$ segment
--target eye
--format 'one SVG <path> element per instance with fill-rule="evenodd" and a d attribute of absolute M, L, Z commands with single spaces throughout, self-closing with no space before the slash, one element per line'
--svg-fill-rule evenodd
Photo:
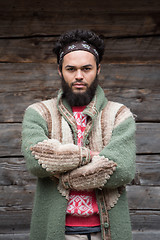
<path fill-rule="evenodd" d="M 90 71 L 91 69 L 91 67 L 84 67 L 83 70 L 86 71 Z"/>

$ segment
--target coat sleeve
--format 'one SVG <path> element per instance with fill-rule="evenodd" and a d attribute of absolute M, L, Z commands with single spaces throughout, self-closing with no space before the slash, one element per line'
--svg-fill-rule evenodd
<path fill-rule="evenodd" d="M 104 147 L 104 149 L 100 152 L 100 156 L 103 156 L 113 161 L 117 164 L 116 170 L 110 178 L 105 185 L 105 187 L 110 188 L 116 188 L 124 185 L 130 183 L 133 179 L 135 175 L 136 166 L 135 165 L 136 152 L 135 135 L 136 126 L 135 128 L 135 122 L 132 116 L 131 116 L 119 124 L 113 131 L 112 136 L 108 145 Z"/>
<path fill-rule="evenodd" d="M 22 152 L 26 160 L 28 168 L 30 172 L 38 177 L 48 177 L 58 173 L 65 172 L 69 170 L 73 169 L 81 165 L 84 165 L 90 161 L 90 153 L 89 149 L 81 148 L 76 145 L 72 144 L 61 144 L 58 140 L 54 139 L 48 139 L 48 128 L 46 122 L 41 115 L 32 108 L 28 108 L 25 113 L 22 126 Z"/>

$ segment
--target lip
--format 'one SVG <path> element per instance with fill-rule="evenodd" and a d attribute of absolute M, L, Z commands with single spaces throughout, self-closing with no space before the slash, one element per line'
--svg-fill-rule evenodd
<path fill-rule="evenodd" d="M 78 88 L 82 88 L 86 87 L 86 84 L 80 83 L 77 83 L 73 84 L 73 87 Z"/>

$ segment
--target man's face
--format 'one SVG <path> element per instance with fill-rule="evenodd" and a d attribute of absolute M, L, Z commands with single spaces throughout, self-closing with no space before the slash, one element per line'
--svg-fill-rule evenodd
<path fill-rule="evenodd" d="M 99 66 L 97 71 L 97 66 L 96 61 L 94 55 L 89 52 L 80 50 L 78 51 L 74 51 L 69 53 L 64 56 L 62 66 L 62 72 L 59 71 L 60 76 L 64 78 L 65 81 L 68 85 L 73 93 L 78 94 L 82 94 L 86 92 L 89 88 L 93 82 L 100 71 L 100 66 Z"/>

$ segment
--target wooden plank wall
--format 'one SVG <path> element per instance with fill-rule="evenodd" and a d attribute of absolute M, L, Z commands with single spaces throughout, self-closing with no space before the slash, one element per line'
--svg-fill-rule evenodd
<path fill-rule="evenodd" d="M 55 57 L 52 53 L 52 49 L 57 38 L 64 31 L 76 28 L 83 28 L 92 30 L 104 37 L 106 45 L 106 49 L 100 79 L 101 85 L 104 89 L 107 97 L 111 100 L 118 101 L 127 105 L 136 116 L 137 128 L 136 138 L 137 142 L 137 174 L 132 184 L 127 187 L 133 234 L 134 240 L 160 240 L 160 150 L 159 146 L 160 138 L 160 15 L 160 0 L 154 0 L 131 1 L 125 0 L 78 1 L 65 0 L 43 1 L 6 0 L 0 2 L 0 129 L 1 140 L 0 149 L 0 240 L 7 240 L 11 239 L 20 240 L 29 240 L 29 227 L 35 189 L 35 178 L 27 172 L 24 159 L 20 151 L 21 139 L 21 126 L 22 118 L 25 108 L 31 103 L 55 96 L 60 86 Z"/>

